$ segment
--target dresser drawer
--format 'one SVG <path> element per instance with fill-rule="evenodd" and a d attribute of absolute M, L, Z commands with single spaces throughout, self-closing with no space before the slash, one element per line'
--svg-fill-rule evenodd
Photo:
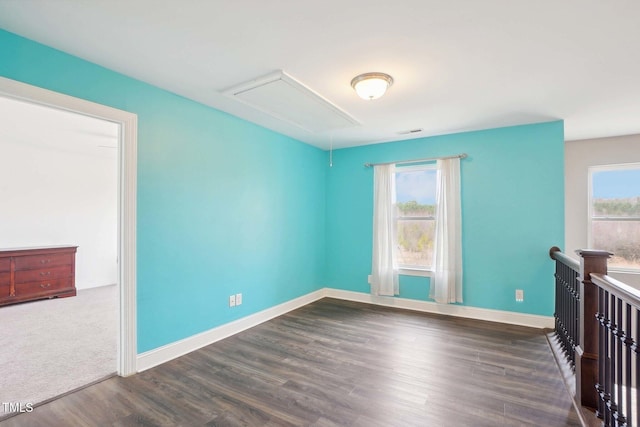
<path fill-rule="evenodd" d="M 54 293 L 57 291 L 72 287 L 71 282 L 71 278 L 65 278 L 67 279 L 50 280 L 38 282 L 33 282 L 17 284 L 15 286 L 15 293 L 17 298 L 27 295 L 32 295 Z"/>
<path fill-rule="evenodd" d="M 8 297 L 10 294 L 10 285 L 8 284 L 4 284 L 0 283 L 0 299 L 3 298 Z"/>
<path fill-rule="evenodd" d="M 0 286 L 4 286 L 5 285 L 9 286 L 10 284 L 10 272 L 0 272 Z"/>
<path fill-rule="evenodd" d="M 0 273 L 5 272 L 9 272 L 10 270 L 10 264 L 11 266 L 10 258 L 0 258 Z"/>
<path fill-rule="evenodd" d="M 15 270 L 39 269 L 63 265 L 70 265 L 73 263 L 74 255 L 70 253 L 65 253 L 61 254 L 48 254 L 15 257 Z"/>
<path fill-rule="evenodd" d="M 15 272 L 15 283 L 17 284 L 21 283 L 66 278 L 71 276 L 72 272 L 71 265 L 64 265 L 60 266 L 56 266 L 31 270 L 21 270 Z"/>

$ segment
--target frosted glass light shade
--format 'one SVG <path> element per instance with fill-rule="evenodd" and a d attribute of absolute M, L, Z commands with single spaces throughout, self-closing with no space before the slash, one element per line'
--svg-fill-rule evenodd
<path fill-rule="evenodd" d="M 366 73 L 357 76 L 351 80 L 351 85 L 360 97 L 366 100 L 376 99 L 382 96 L 393 83 L 393 79 L 390 75 L 383 73 Z"/>

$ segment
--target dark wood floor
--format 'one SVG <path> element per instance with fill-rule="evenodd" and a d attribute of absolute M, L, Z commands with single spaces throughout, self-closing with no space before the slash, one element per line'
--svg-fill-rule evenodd
<path fill-rule="evenodd" d="M 4 421 L 1 426 L 365 426 L 580 426 L 542 331 L 527 328 L 405 311 L 331 299 L 323 299 L 234 336 L 130 378 L 114 377 Z"/>

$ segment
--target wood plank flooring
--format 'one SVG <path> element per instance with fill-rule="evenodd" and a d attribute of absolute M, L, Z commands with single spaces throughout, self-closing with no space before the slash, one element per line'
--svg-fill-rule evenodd
<path fill-rule="evenodd" d="M 0 426 L 278 426 L 474 426 L 580 426 L 542 330 L 406 311 L 326 298 L 130 378 L 112 378 L 1 422 Z"/>

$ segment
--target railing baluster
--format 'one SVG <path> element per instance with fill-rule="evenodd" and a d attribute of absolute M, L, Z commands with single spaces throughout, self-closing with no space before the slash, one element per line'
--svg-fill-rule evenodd
<path fill-rule="evenodd" d="M 564 304 L 562 314 L 564 330 L 563 332 L 566 338 L 567 346 L 567 350 L 569 354 L 570 360 L 573 360 L 573 352 L 571 338 L 569 328 L 568 329 L 569 324 L 568 319 L 570 307 L 570 295 L 568 292 L 566 278 L 566 268 L 563 268 L 562 280 L 564 299 Z"/>
<path fill-rule="evenodd" d="M 570 270 L 574 293 L 576 299 L 575 308 L 574 320 L 576 327 L 575 337 L 576 339 L 576 346 L 581 345 L 580 338 L 580 303 L 580 288 L 579 275 L 578 271 Z"/>
<path fill-rule="evenodd" d="M 578 297 L 579 293 L 579 283 L 577 279 L 577 272 L 572 271 L 568 266 L 565 266 L 567 274 L 568 288 L 570 303 L 570 316 L 569 320 L 570 324 L 574 325 L 578 323 L 579 301 Z M 579 337 L 577 328 L 573 327 L 571 333 L 571 345 L 572 361 L 575 369 L 575 349 L 579 342 Z"/>
<path fill-rule="evenodd" d="M 636 425 L 640 425 L 640 399 L 638 395 L 638 389 L 640 386 L 640 358 L 637 353 L 640 353 L 640 310 L 636 309 L 636 329 L 633 334 L 635 342 L 633 344 L 633 356 L 635 360 L 636 376 L 636 382 L 633 389 L 634 391 L 636 402 L 635 406 L 636 412 Z"/>
<path fill-rule="evenodd" d="M 572 364 L 573 366 L 575 358 L 574 347 L 574 340 L 571 334 L 571 324 L 570 317 L 572 309 L 572 300 L 569 286 L 570 284 L 567 279 L 568 279 L 568 272 L 566 266 L 563 270 L 563 282 L 565 298 L 565 306 L 563 311 L 564 317 L 565 332 L 567 339 L 567 347 Z"/>
<path fill-rule="evenodd" d="M 625 327 L 626 331 L 624 343 L 625 345 L 625 377 L 624 381 L 626 388 L 625 405 L 629 415 L 627 418 L 627 426 L 631 427 L 634 425 L 633 418 L 631 417 L 633 405 L 632 407 L 631 391 L 633 387 L 632 380 L 632 364 L 631 360 L 632 354 L 632 347 L 634 343 L 632 331 L 632 307 L 629 303 L 625 304 L 626 312 Z"/>
<path fill-rule="evenodd" d="M 625 384 L 623 376 L 623 342 L 625 338 L 625 332 L 623 328 L 623 302 L 621 298 L 616 298 L 617 309 L 616 332 L 613 338 L 616 344 L 616 359 L 613 361 L 616 374 L 614 383 L 617 391 L 616 402 L 616 412 L 615 417 L 617 426 L 626 426 L 626 418 L 624 410 L 625 406 L 623 400 L 624 388 Z"/>
<path fill-rule="evenodd" d="M 605 314 L 606 308 L 606 291 L 600 287 L 598 290 L 599 295 L 598 302 L 598 311 L 597 318 L 599 322 L 598 332 L 599 336 L 599 355 L 605 355 L 606 337 L 606 318 Z M 598 361 L 598 382 L 596 386 L 596 389 L 598 393 L 598 398 L 596 416 L 602 419 L 605 417 L 605 381 L 605 357 L 600 357 Z"/>
<path fill-rule="evenodd" d="M 602 397 L 604 408 L 603 420 L 605 426 L 610 426 L 610 366 L 609 359 L 610 351 L 609 332 L 611 324 L 609 314 L 610 300 L 608 291 L 604 293 L 604 299 L 604 350 L 601 354 L 603 361 L 602 368 L 604 372 L 603 390 Z"/>

